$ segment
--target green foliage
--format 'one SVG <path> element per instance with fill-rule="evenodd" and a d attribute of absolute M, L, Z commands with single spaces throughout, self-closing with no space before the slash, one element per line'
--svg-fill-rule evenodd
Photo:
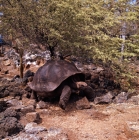
<path fill-rule="evenodd" d="M 130 57 L 133 57 L 139 55 L 139 31 L 137 26 L 139 22 L 138 18 L 139 12 L 139 5 L 132 5 L 129 0 L 120 0 L 116 1 L 112 0 L 72 0 L 41 0 L 37 1 L 33 0 L 0 0 L 1 5 L 0 9 L 5 15 L 1 18 L 2 22 L 0 25 L 0 30 L 2 34 L 10 36 L 10 35 L 15 38 L 22 36 L 26 42 L 31 43 L 35 43 L 45 45 L 46 47 L 51 46 L 56 46 L 57 50 L 63 53 L 70 53 L 74 55 L 82 57 L 82 59 L 86 59 L 87 57 L 92 58 L 95 60 L 101 60 L 105 63 L 111 61 L 111 65 L 115 71 L 120 71 L 115 73 L 120 76 L 128 72 L 121 69 L 121 68 L 125 69 Z M 125 77 L 131 78 L 132 72 L 129 72 Z M 119 70 L 114 66 L 115 64 L 119 66 Z M 122 35 L 127 37 L 125 39 L 121 38 Z M 124 57 L 124 59 L 120 60 Z"/>

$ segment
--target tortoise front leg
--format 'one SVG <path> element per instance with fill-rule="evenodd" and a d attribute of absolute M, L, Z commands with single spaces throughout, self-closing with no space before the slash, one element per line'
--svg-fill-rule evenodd
<path fill-rule="evenodd" d="M 86 86 L 82 88 L 83 91 L 85 95 L 88 99 L 88 100 L 93 101 L 95 97 L 95 94 L 93 90 L 90 86 Z"/>
<path fill-rule="evenodd" d="M 77 88 L 83 93 L 84 93 L 85 96 L 91 101 L 93 101 L 95 97 L 95 95 L 93 90 L 89 85 L 88 87 L 87 83 L 80 81 L 82 82 L 76 82 Z"/>
<path fill-rule="evenodd" d="M 71 88 L 69 86 L 65 85 L 62 90 L 62 95 L 61 93 L 59 104 L 62 109 L 65 109 L 67 103 L 70 97 L 71 93 Z"/>

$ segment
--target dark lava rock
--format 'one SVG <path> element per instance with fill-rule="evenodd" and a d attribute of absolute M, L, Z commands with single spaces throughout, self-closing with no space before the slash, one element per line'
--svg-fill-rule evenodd
<path fill-rule="evenodd" d="M 2 78 L 1 80 L 1 84 L 2 83 L 6 85 L 10 83 L 10 81 L 6 80 L 8 79 Z"/>
<path fill-rule="evenodd" d="M 5 116 L 3 117 L 14 117 L 19 118 L 18 112 L 17 112 L 12 108 L 8 108 L 3 112 L 1 113 Z"/>
<path fill-rule="evenodd" d="M 5 90 L 3 96 L 4 97 L 10 96 L 9 95 L 10 92 L 7 90 Z"/>
<path fill-rule="evenodd" d="M 14 90 L 14 89 L 13 85 L 9 85 L 6 89 L 10 92 L 13 92 Z"/>
<path fill-rule="evenodd" d="M 2 91 L 3 93 L 6 87 L 4 86 L 0 86 L 0 94 Z"/>
<path fill-rule="evenodd" d="M 23 83 L 27 84 L 25 83 L 29 82 L 29 77 L 33 77 L 34 76 L 34 72 L 33 72 L 29 70 L 27 70 L 24 75 L 23 79 Z"/>
<path fill-rule="evenodd" d="M 7 117 L 0 120 L 0 129 L 1 127 L 0 135 L 0 139 L 6 137 L 6 136 L 10 136 L 10 135 L 19 133 L 23 128 L 21 124 L 18 122 L 17 118 L 13 117 Z"/>
<path fill-rule="evenodd" d="M 0 98 L 3 98 L 8 96 L 9 95 L 9 91 L 5 89 L 8 87 L 6 86 L 1 86 L 0 89 Z"/>
<path fill-rule="evenodd" d="M 31 92 L 33 90 L 28 86 L 26 86 L 24 90 L 28 92 Z"/>
<path fill-rule="evenodd" d="M 25 78 L 27 78 L 31 76 L 34 76 L 34 72 L 32 72 L 29 70 L 27 70 L 24 75 Z"/>
<path fill-rule="evenodd" d="M 10 84 L 12 85 L 8 85 L 6 89 L 7 90 L 9 91 L 9 95 L 13 97 L 15 97 L 17 94 L 18 96 L 21 90 L 19 87 L 21 85 L 17 84 Z"/>
<path fill-rule="evenodd" d="M 6 109 L 5 111 L 0 113 L 0 131 L 1 129 L 0 134 L 0 139 L 4 138 L 4 137 L 19 133 L 23 128 L 21 124 L 18 122 L 18 118 L 19 118 L 18 114 L 14 109 L 10 108 Z"/>
<path fill-rule="evenodd" d="M 0 112 L 4 111 L 7 107 L 7 103 L 4 101 L 0 101 Z"/>
<path fill-rule="evenodd" d="M 87 72 L 89 73 L 85 73 L 85 78 L 86 80 L 90 80 L 92 75 L 90 74 L 92 73 Z"/>
<path fill-rule="evenodd" d="M 99 97 L 104 95 L 108 92 L 104 89 L 102 88 L 98 88 L 100 89 L 97 89 L 93 92 L 95 92 L 95 97 Z"/>

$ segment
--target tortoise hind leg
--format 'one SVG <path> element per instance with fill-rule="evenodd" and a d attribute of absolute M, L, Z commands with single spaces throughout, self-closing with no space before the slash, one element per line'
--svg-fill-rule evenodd
<path fill-rule="evenodd" d="M 66 85 L 67 86 L 64 86 L 62 90 L 62 95 L 61 93 L 59 104 L 62 109 L 65 109 L 67 103 L 70 97 L 71 93 L 71 88 L 70 87 Z"/>
<path fill-rule="evenodd" d="M 38 101 L 37 93 L 34 91 L 33 90 L 30 98 L 32 99 L 36 99 L 34 100 Z"/>

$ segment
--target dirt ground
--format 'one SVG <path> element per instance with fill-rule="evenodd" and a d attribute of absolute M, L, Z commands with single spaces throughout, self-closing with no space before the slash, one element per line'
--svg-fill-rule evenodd
<path fill-rule="evenodd" d="M 137 124 L 139 120 L 139 106 L 137 105 L 130 104 L 126 103 L 120 104 L 100 105 L 94 105 L 92 102 L 92 108 L 90 109 L 78 110 L 75 108 L 75 104 L 70 103 L 65 111 L 61 109 L 57 106 L 56 105 L 52 105 L 49 109 L 41 110 L 37 110 L 39 113 L 42 119 L 42 123 L 40 125 L 44 126 L 47 128 L 61 128 L 68 136 L 70 140 L 139 140 L 139 129 L 134 130 L 132 127 L 138 127 Z M 133 124 L 131 128 L 129 124 Z"/>

